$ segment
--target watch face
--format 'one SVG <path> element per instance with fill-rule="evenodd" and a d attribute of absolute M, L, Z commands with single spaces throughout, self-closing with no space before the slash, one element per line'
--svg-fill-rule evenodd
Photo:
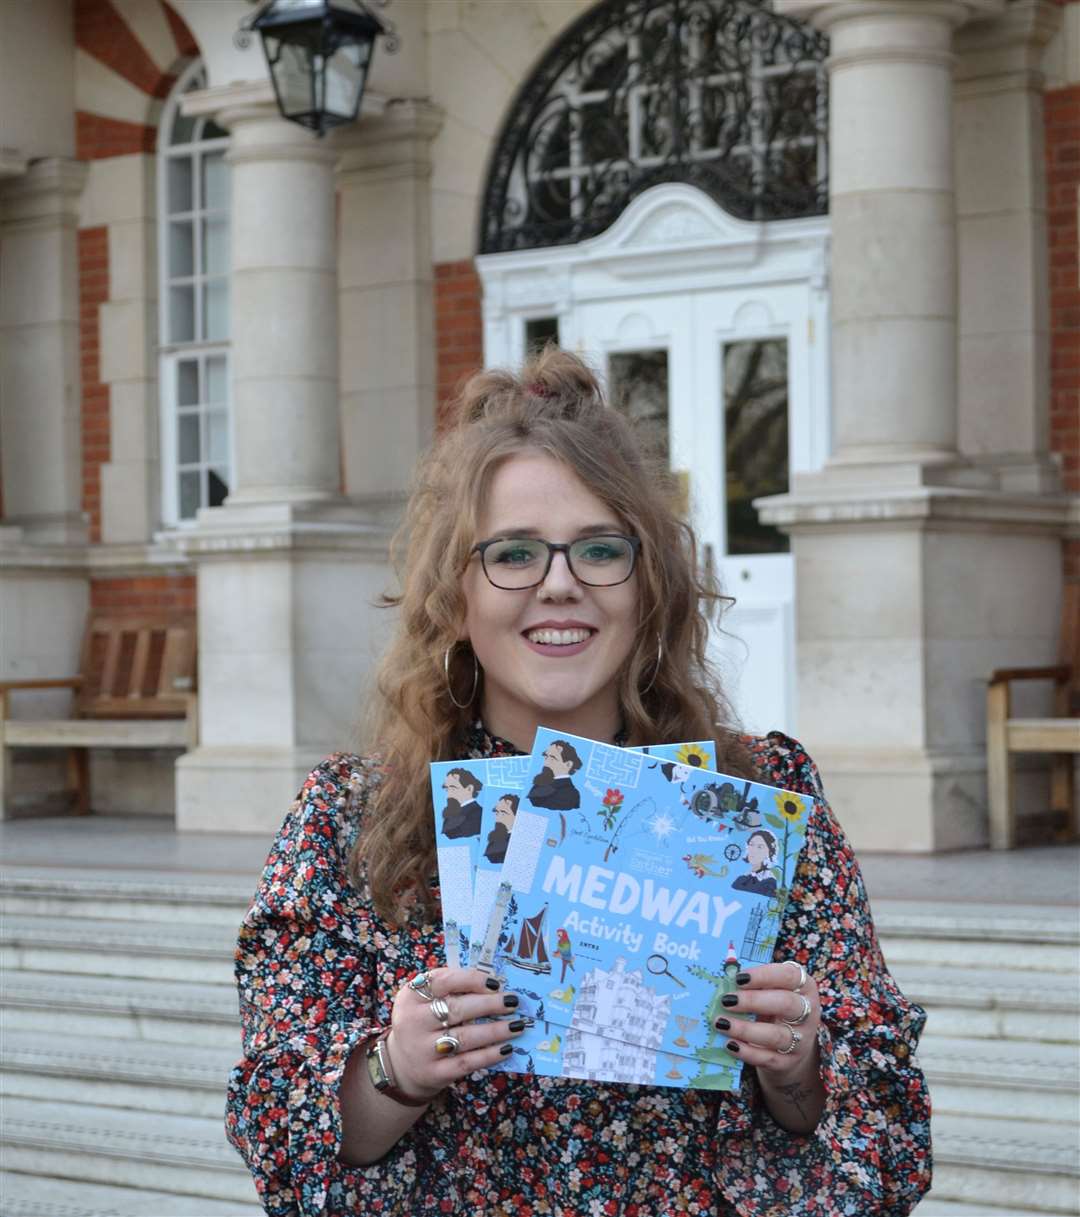
<path fill-rule="evenodd" d="M 383 1064 L 380 1049 L 382 1044 L 376 1043 L 366 1054 L 367 1069 L 372 1082 L 376 1089 L 382 1091 L 391 1085 Z"/>

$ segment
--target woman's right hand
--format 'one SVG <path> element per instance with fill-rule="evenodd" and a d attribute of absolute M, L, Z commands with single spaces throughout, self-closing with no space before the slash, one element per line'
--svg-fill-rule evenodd
<path fill-rule="evenodd" d="M 526 1023 L 513 1015 L 518 1005 L 517 995 L 503 992 L 497 979 L 475 969 L 436 968 L 427 972 L 430 993 L 448 1002 L 449 1020 L 445 1031 L 437 1018 L 428 999 L 405 983 L 395 996 L 391 1019 L 391 1030 L 386 1042 L 397 1087 L 414 1098 L 433 1098 L 449 1085 L 474 1072 L 496 1065 L 511 1051 L 510 1042 L 520 1035 Z M 448 1034 L 460 1041 L 460 1048 L 453 1054 L 441 1055 L 435 1050 L 436 1039 Z M 498 1021 L 476 1023 L 484 1017 Z"/>

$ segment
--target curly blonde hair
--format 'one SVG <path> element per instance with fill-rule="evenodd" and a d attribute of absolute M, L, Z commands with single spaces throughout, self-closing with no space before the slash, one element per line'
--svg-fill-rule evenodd
<path fill-rule="evenodd" d="M 725 600 L 715 583 L 699 569 L 693 532 L 675 511 L 676 491 L 666 466 L 640 443 L 623 415 L 606 405 L 597 378 L 580 358 L 550 346 L 514 374 L 506 370 L 480 371 L 466 383 L 452 412 L 451 425 L 423 459 L 392 554 L 402 590 L 383 602 L 401 608 L 397 631 L 379 667 L 369 728 L 370 744 L 383 761 L 383 773 L 349 864 L 354 882 L 366 878 L 377 910 L 390 921 L 402 920 L 411 906 L 433 913 L 431 880 L 437 872 L 428 762 L 460 758 L 463 741 L 481 703 L 482 677 L 466 709 L 453 704 L 443 662 L 451 647 L 450 681 L 460 701 L 473 684 L 474 657 L 468 647 L 455 646 L 467 610 L 461 581 L 476 541 L 479 510 L 494 472 L 506 458 L 524 451 L 544 453 L 563 463 L 642 540 L 637 567 L 639 616 L 636 642 L 618 679 L 623 725 L 628 739 L 653 743 L 715 738 L 720 770 L 740 777 L 756 776 L 736 728 L 734 714 L 707 662 L 708 613 Z M 658 634 L 663 659 L 657 668 Z"/>

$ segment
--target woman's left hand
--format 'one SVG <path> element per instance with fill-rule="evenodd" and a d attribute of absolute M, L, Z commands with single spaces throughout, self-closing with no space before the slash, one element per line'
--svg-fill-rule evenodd
<path fill-rule="evenodd" d="M 721 999 L 725 1009 L 716 1026 L 728 1037 L 727 1045 L 740 1059 L 755 1067 L 760 1075 L 767 1075 L 778 1081 L 809 1073 L 811 1064 L 816 1072 L 818 1051 L 817 1035 L 820 1024 L 820 1001 L 814 978 L 808 974 L 801 986 L 799 969 L 793 962 L 764 964 L 740 973 L 736 976 L 737 991 Z M 745 1014 L 755 1014 L 756 1022 L 738 1016 Z"/>

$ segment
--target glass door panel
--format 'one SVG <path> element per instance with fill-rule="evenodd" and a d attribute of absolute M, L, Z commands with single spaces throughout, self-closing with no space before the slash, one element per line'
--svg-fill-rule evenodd
<path fill-rule="evenodd" d="M 670 463 L 669 381 L 668 350 L 661 349 L 615 352 L 608 356 L 608 384 L 610 404 L 625 415 L 651 449 L 666 462 Z"/>

